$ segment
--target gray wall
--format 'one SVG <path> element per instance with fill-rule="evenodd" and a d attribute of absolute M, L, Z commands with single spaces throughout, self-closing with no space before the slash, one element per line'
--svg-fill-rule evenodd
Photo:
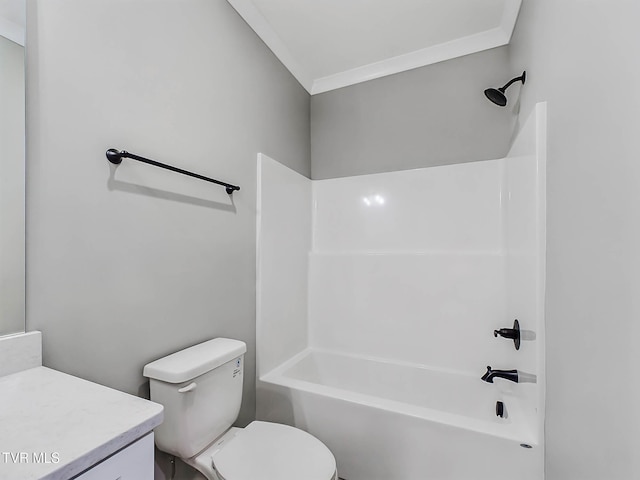
<path fill-rule="evenodd" d="M 133 394 L 145 394 L 144 363 L 217 335 L 241 339 L 248 344 L 243 405 L 239 423 L 248 423 L 255 414 L 255 291 L 256 153 L 263 152 L 306 175 L 310 173 L 309 96 L 225 0 L 38 0 L 29 3 L 27 228 L 28 330 L 43 330 L 45 365 Z M 220 187 L 127 160 L 115 170 L 103 156 L 108 147 L 117 147 L 241 185 L 232 202 Z"/>
<path fill-rule="evenodd" d="M 509 112 L 488 102 L 482 93 L 486 87 L 501 86 L 514 75 L 521 72 L 510 70 L 507 47 L 502 47 L 313 96 L 311 100 L 311 114 L 312 178 L 319 179 L 416 168 L 504 157 L 507 153 L 513 117 Z M 509 90 L 510 97 L 517 99 L 518 86 Z"/>
<path fill-rule="evenodd" d="M 536 101 L 548 100 L 549 118 L 547 294 L 546 322 L 547 356 L 546 480 L 627 480 L 640 478 L 640 414 L 640 387 L 638 381 L 640 318 L 640 253 L 640 163 L 638 154 L 640 59 L 638 55 L 640 4 L 631 1 L 603 2 L 542 0 L 524 2 L 511 49 L 513 69 L 528 68 L 529 80 L 523 90 L 521 119 L 526 117 Z"/>

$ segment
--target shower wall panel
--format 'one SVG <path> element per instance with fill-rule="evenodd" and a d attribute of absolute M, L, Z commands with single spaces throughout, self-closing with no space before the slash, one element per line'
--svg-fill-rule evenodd
<path fill-rule="evenodd" d="M 384 253 L 398 251 L 434 252 L 497 252 L 502 250 L 501 218 L 501 160 L 472 163 L 314 181 L 314 252 L 358 252 L 367 251 Z"/>
<path fill-rule="evenodd" d="M 492 329 L 509 325 L 506 309 L 505 257 L 503 223 L 503 159 L 473 163 L 319 181 L 314 182 L 314 249 L 310 259 L 310 345 L 317 348 L 461 371 L 481 375 L 496 346 Z"/>
<path fill-rule="evenodd" d="M 264 155 L 258 154 L 257 252 L 257 364 L 258 376 L 269 371 L 284 361 L 307 347 L 307 269 L 308 253 L 311 247 L 311 180 Z"/>
<path fill-rule="evenodd" d="M 353 252 L 349 253 L 313 253 L 310 259 L 310 330 L 311 346 L 339 352 L 471 373 L 480 377 L 494 352 L 497 344 L 491 332 L 503 321 L 507 325 L 505 302 L 504 257 L 501 253 L 428 253 L 364 253 Z"/>

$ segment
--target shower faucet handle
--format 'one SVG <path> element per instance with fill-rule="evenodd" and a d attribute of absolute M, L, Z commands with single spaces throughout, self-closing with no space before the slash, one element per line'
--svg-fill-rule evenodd
<path fill-rule="evenodd" d="M 516 350 L 519 350 L 520 346 L 520 341 L 521 337 L 520 332 L 520 327 L 517 318 L 514 322 L 513 328 L 503 328 L 498 330 L 494 330 L 494 337 L 500 336 L 504 338 L 513 339 Z"/>

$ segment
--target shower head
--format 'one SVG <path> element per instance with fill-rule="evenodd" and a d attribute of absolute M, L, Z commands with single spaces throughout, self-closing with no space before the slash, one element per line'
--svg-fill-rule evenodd
<path fill-rule="evenodd" d="M 521 80 L 523 84 L 525 84 L 526 78 L 526 71 L 524 71 L 520 77 L 513 78 L 506 84 L 502 87 L 497 89 L 493 88 L 486 89 L 484 92 L 486 97 L 492 102 L 497 105 L 502 107 L 506 106 L 507 102 L 507 98 L 505 94 L 506 89 L 514 83 Z"/>
<path fill-rule="evenodd" d="M 504 107 L 507 103 L 507 99 L 502 90 L 503 89 L 499 89 L 490 88 L 485 90 L 485 95 L 490 101 L 499 106 Z"/>

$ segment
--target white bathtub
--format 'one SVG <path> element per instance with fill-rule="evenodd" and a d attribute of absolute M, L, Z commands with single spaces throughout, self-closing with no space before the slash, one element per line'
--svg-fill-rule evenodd
<path fill-rule="evenodd" d="M 539 434 L 536 430 L 535 412 L 530 412 L 517 398 L 518 389 L 536 387 L 528 384 L 506 385 L 502 379 L 492 385 L 480 381 L 481 371 L 474 376 L 401 363 L 308 349 L 262 377 L 258 385 L 260 398 L 258 414 L 259 419 L 283 422 L 305 429 L 322 440 L 336 455 L 340 477 L 349 480 L 539 480 L 543 478 L 543 451 L 538 445 Z M 496 400 L 504 401 L 508 418 L 498 418 L 495 413 Z"/>

